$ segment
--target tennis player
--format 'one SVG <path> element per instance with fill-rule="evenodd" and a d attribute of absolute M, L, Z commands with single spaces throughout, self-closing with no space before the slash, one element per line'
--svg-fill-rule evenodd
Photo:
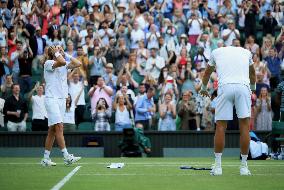
<path fill-rule="evenodd" d="M 45 146 L 44 157 L 41 161 L 42 166 L 55 166 L 57 163 L 52 162 L 49 156 L 55 139 L 56 139 L 58 145 L 62 152 L 64 159 L 64 164 L 69 165 L 78 161 L 82 158 L 80 157 L 76 157 L 68 153 L 65 145 L 65 141 L 63 133 L 63 117 L 65 112 L 66 106 L 66 99 L 68 95 L 68 90 L 67 79 L 68 69 L 72 69 L 80 67 L 81 63 L 76 59 L 69 55 L 63 51 L 62 47 L 58 46 L 49 46 L 47 54 L 47 59 L 44 64 L 44 78 L 46 83 L 45 90 L 45 105 L 48 117 L 48 124 L 49 128 L 47 137 L 46 138 Z M 69 58 L 71 62 L 65 62 L 65 57 Z"/>
<path fill-rule="evenodd" d="M 216 128 L 214 141 L 215 163 L 211 171 L 211 175 L 222 175 L 221 158 L 225 143 L 225 132 L 227 125 L 227 121 L 233 119 L 233 107 L 235 106 L 237 115 L 239 120 L 240 136 L 241 162 L 240 171 L 240 175 L 251 175 L 247 165 L 247 159 L 248 155 L 250 138 L 249 133 L 249 127 L 251 112 L 251 90 L 255 90 L 256 87 L 255 82 L 255 71 L 253 65 L 252 56 L 251 52 L 241 47 L 227 46 L 229 47 L 223 47 L 213 50 L 203 78 L 200 93 L 205 96 L 209 96 L 207 89 L 207 84 L 209 80 L 211 73 L 216 69 L 218 77 L 218 92 L 215 115 L 215 120 L 217 124 Z"/>

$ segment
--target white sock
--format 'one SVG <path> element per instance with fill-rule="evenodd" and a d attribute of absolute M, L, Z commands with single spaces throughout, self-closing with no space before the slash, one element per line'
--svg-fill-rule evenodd
<path fill-rule="evenodd" d="M 242 157 L 241 163 L 243 164 L 247 164 L 247 161 L 248 155 L 242 155 L 241 153 L 241 159 Z"/>
<path fill-rule="evenodd" d="M 50 151 L 46 150 L 44 152 L 44 157 L 45 159 L 49 159 L 50 153 Z"/>
<path fill-rule="evenodd" d="M 215 164 L 217 164 L 221 166 L 221 159 L 222 153 L 214 153 L 215 155 Z"/>
<path fill-rule="evenodd" d="M 65 148 L 61 150 L 61 151 L 63 155 L 65 159 L 69 154 L 66 148 Z"/>

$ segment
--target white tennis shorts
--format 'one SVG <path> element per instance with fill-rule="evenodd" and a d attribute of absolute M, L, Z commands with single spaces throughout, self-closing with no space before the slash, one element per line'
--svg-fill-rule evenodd
<path fill-rule="evenodd" d="M 236 111 L 238 118 L 247 118 L 251 116 L 251 91 L 249 87 L 243 84 L 225 84 L 218 88 L 218 94 L 216 104 L 215 117 L 215 121 L 222 120 L 232 120 L 233 118 L 233 106 L 235 106 Z"/>
<path fill-rule="evenodd" d="M 63 123 L 64 114 L 66 109 L 66 99 L 51 98 L 45 97 L 45 105 L 47 113 L 48 119 L 48 126 L 52 126 L 59 123 Z"/>

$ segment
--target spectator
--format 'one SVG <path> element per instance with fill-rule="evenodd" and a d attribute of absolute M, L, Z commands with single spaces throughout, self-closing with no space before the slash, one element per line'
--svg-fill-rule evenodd
<path fill-rule="evenodd" d="M 10 57 L 7 56 L 7 52 L 6 47 L 2 47 L 4 46 L 0 47 L 0 78 L 1 76 L 0 80 L 0 84 L 5 81 L 5 77 L 6 75 L 10 75 L 10 67 L 9 65 Z"/>
<path fill-rule="evenodd" d="M 260 93 L 262 88 L 266 88 L 269 89 L 269 87 L 265 82 L 264 84 L 263 78 L 264 80 L 264 76 L 263 72 L 259 72 L 257 73 L 256 74 L 256 92 L 255 92 L 257 97 L 259 97 Z"/>
<path fill-rule="evenodd" d="M 190 63 L 188 63 L 185 69 L 184 75 L 183 72 L 180 77 L 181 77 L 182 82 L 181 93 L 183 93 L 187 91 L 191 91 L 193 95 L 194 96 L 195 96 L 197 92 L 196 93 L 195 85 L 196 71 L 192 69 L 192 64 Z"/>
<path fill-rule="evenodd" d="M 256 107 L 256 130 L 268 130 L 268 131 L 272 130 L 272 118 L 271 103 L 271 99 L 268 94 L 268 89 L 264 87 L 263 87 L 257 100 Z"/>
<path fill-rule="evenodd" d="M 136 61 L 138 65 L 140 68 L 140 75 L 145 75 L 145 69 L 146 63 L 149 57 L 149 50 L 145 48 L 144 43 L 144 42 L 145 41 L 141 40 L 139 42 L 139 47 L 136 52 Z M 160 43 L 160 40 L 159 41 Z"/>
<path fill-rule="evenodd" d="M 256 16 L 258 15 L 259 11 L 259 6 L 257 1 L 252 1 L 250 0 L 244 3 L 245 25 L 244 26 L 245 32 L 245 36 L 248 37 L 256 34 Z"/>
<path fill-rule="evenodd" d="M 139 46 L 139 41 L 143 40 L 145 39 L 145 35 L 141 28 L 139 28 L 139 24 L 136 20 L 136 22 L 134 22 L 133 29 L 131 32 L 130 36 L 131 42 L 130 50 L 131 49 L 137 49 Z"/>
<path fill-rule="evenodd" d="M 233 8 L 232 4 L 230 0 L 224 0 L 223 2 L 223 6 L 221 6 L 220 10 L 219 8 L 219 13 L 223 15 L 229 19 L 234 19 L 236 15 L 236 13 L 234 7 Z"/>
<path fill-rule="evenodd" d="M 5 100 L 12 95 L 12 88 L 13 82 L 12 75 L 6 75 L 5 80 L 6 81 L 2 84 L 1 85 L 1 98 L 3 98 Z"/>
<path fill-rule="evenodd" d="M 68 94 L 68 96 L 66 100 L 66 108 L 63 119 L 64 127 L 64 132 L 68 132 L 77 130 L 76 129 L 75 118 L 75 113 L 76 101 L 75 104 L 72 100 L 72 98 L 70 94 Z"/>
<path fill-rule="evenodd" d="M 12 87 L 12 96 L 8 97 L 5 103 L 3 111 L 5 116 L 6 116 L 8 122 L 7 125 L 8 131 L 16 131 L 25 132 L 26 130 L 26 122 L 28 115 L 28 109 L 26 101 L 20 96 L 20 85 L 16 84 L 13 84 Z"/>
<path fill-rule="evenodd" d="M 113 109 L 115 112 L 115 131 L 123 131 L 123 129 L 127 128 L 131 128 L 131 123 L 132 125 L 131 119 L 132 105 L 127 95 L 125 94 L 117 94 L 114 101 L 113 105 Z"/>
<path fill-rule="evenodd" d="M 113 95 L 113 91 L 111 88 L 111 87 L 105 85 L 105 82 L 103 78 L 101 77 L 99 77 L 97 83 L 97 85 L 93 85 L 89 91 L 88 94 L 90 96 L 91 106 L 91 112 L 93 116 L 95 111 L 96 113 L 97 107 L 97 103 L 100 98 L 104 98 L 107 103 L 107 105 L 112 105 L 112 100 L 111 96 Z"/>
<path fill-rule="evenodd" d="M 283 81 L 277 86 L 276 90 L 277 96 L 276 101 L 278 105 L 279 103 L 280 107 L 280 117 L 281 115 L 280 121 L 284 121 L 284 81 Z"/>
<path fill-rule="evenodd" d="M 256 54 L 253 55 L 253 60 L 256 76 L 260 74 L 263 74 L 263 82 L 268 85 L 270 85 L 269 78 L 270 80 L 270 75 L 271 75 L 269 70 L 267 69 L 267 65 L 266 65 L 261 61 L 260 60 L 258 55 Z"/>
<path fill-rule="evenodd" d="M 6 28 L 9 29 L 11 28 L 11 22 L 12 16 L 11 12 L 7 7 L 7 0 L 1 0 L 0 16 L 1 14 L 2 16 L 3 22 Z"/>
<path fill-rule="evenodd" d="M 159 44 L 158 45 L 158 40 L 160 36 L 160 33 L 156 31 L 156 27 L 153 23 L 150 27 L 150 31 L 146 34 L 147 48 L 149 49 L 154 48 L 158 48 Z"/>
<path fill-rule="evenodd" d="M 84 116 L 86 101 L 85 103 L 85 99 L 84 82 L 82 77 L 80 80 L 80 74 L 79 70 L 73 70 L 73 71 L 68 77 L 68 89 L 70 97 L 70 101 L 71 103 L 69 103 L 70 109 L 71 112 L 74 106 L 74 123 L 77 126 L 82 122 L 84 121 Z M 71 104 L 72 103 L 72 101 L 74 105 Z M 68 114 L 69 115 L 71 116 L 72 115 Z"/>
<path fill-rule="evenodd" d="M 127 61 L 129 57 L 129 53 L 130 53 L 128 48 L 125 43 L 125 40 L 123 38 L 119 38 L 121 39 L 118 39 L 118 45 L 115 51 L 114 56 L 116 60 L 114 64 L 115 73 L 118 74 L 121 69 L 122 68 L 126 65 L 125 64 Z"/>
<path fill-rule="evenodd" d="M 175 104 L 178 96 L 178 92 L 177 83 L 176 79 L 172 76 L 167 67 L 164 67 L 161 72 L 158 80 L 159 84 L 158 90 L 160 91 L 159 93 L 159 97 L 160 103 L 163 103 L 165 101 L 165 97 L 167 93 L 171 94 L 171 99 Z"/>
<path fill-rule="evenodd" d="M 136 81 L 134 80 L 129 71 L 127 68 L 125 68 L 120 70 L 116 84 L 116 89 L 119 90 L 122 86 L 126 86 L 127 88 L 133 90 L 134 92 L 134 89 L 138 87 L 138 85 Z"/>
<path fill-rule="evenodd" d="M 270 38 L 264 38 L 263 43 L 261 48 L 261 52 L 262 58 L 265 58 L 269 56 L 269 52 L 271 48 L 272 50 L 273 46 L 272 41 Z"/>
<path fill-rule="evenodd" d="M 272 15 L 276 20 L 278 24 L 278 25 L 280 28 L 283 24 L 283 16 L 284 18 L 283 11 L 284 11 L 282 7 L 281 6 L 279 1 L 274 1 L 273 6 Z"/>
<path fill-rule="evenodd" d="M 87 55 L 85 55 L 83 49 L 81 45 L 78 45 L 77 48 L 77 61 L 78 59 L 81 63 L 81 66 L 79 68 L 80 73 L 82 76 L 84 80 L 84 84 L 88 84 L 87 80 L 89 77 L 89 68 L 88 70 L 89 65 L 89 61 Z"/>
<path fill-rule="evenodd" d="M 31 47 L 33 51 L 34 58 L 32 63 L 32 67 L 36 74 L 37 73 L 38 73 L 43 69 L 41 63 L 40 65 L 40 60 L 43 59 L 44 54 L 44 50 L 46 46 L 46 41 L 41 35 L 42 31 L 40 27 L 41 26 L 37 26 L 36 30 L 36 34 L 35 35 L 32 39 Z"/>
<path fill-rule="evenodd" d="M 4 24 L 1 16 L 0 21 L 0 46 L 5 46 L 3 47 L 7 46 L 8 34 L 8 30 L 3 26 Z"/>
<path fill-rule="evenodd" d="M 150 128 L 150 121 L 156 111 L 156 107 L 153 100 L 153 96 L 155 95 L 155 90 L 153 87 L 149 87 L 151 88 L 148 88 L 146 95 L 140 97 L 137 101 L 135 107 L 136 112 L 135 117 L 135 121 L 136 125 L 138 123 L 142 124 L 145 130 L 149 130 Z"/>
<path fill-rule="evenodd" d="M 259 57 L 260 53 L 259 45 L 255 43 L 255 37 L 252 35 L 251 35 L 249 36 L 248 37 L 245 43 L 245 48 L 249 50 L 249 52 L 250 50 L 252 54 L 257 54 Z"/>
<path fill-rule="evenodd" d="M 263 35 L 266 36 L 267 34 L 271 34 L 273 37 L 275 34 L 275 28 L 278 24 L 276 19 L 272 16 L 271 11 L 269 8 L 266 12 L 266 13 L 261 19 L 259 22 L 263 29 Z"/>
<path fill-rule="evenodd" d="M 175 119 L 176 117 L 176 109 L 175 104 L 173 104 L 172 98 L 172 94 L 170 93 L 166 93 L 165 95 L 165 99 L 164 101 L 159 107 L 160 120 L 158 128 L 159 131 L 175 131 L 176 129 Z"/>
<path fill-rule="evenodd" d="M 29 45 L 29 43 L 27 43 L 27 49 L 26 49 L 20 54 L 18 58 L 19 66 L 19 82 L 21 89 L 22 96 L 23 95 L 31 90 L 32 86 L 32 67 L 33 53 Z"/>
<path fill-rule="evenodd" d="M 178 103 L 177 107 L 177 111 L 178 115 L 181 119 L 181 130 L 195 130 L 197 129 L 196 124 L 196 109 L 195 104 L 192 98 L 192 92 L 190 91 L 185 91 L 182 95 L 182 100 Z"/>
<path fill-rule="evenodd" d="M 90 74 L 90 78 L 89 85 L 92 86 L 97 83 L 98 78 L 103 76 L 105 73 L 104 68 L 107 63 L 105 57 L 103 57 L 103 54 L 101 50 L 97 45 L 94 50 L 94 55 L 89 58 Z"/>
<path fill-rule="evenodd" d="M 20 72 L 19 65 L 19 59 L 18 61 L 19 56 L 23 54 L 24 50 L 26 49 L 26 45 L 23 46 L 23 43 L 21 41 L 17 41 L 16 43 L 17 45 L 16 51 L 11 54 L 11 60 L 13 63 L 12 73 L 13 79 L 14 82 L 18 82 L 19 72 Z"/>
<path fill-rule="evenodd" d="M 112 63 L 108 63 L 106 66 L 106 71 L 104 75 L 103 76 L 104 80 L 106 83 L 106 85 L 111 87 L 113 91 L 113 94 L 117 93 L 116 92 L 116 90 L 117 86 L 116 86 L 118 78 L 113 72 L 113 65 Z"/>
<path fill-rule="evenodd" d="M 147 60 L 145 70 L 149 72 L 151 77 L 155 78 L 153 79 L 158 79 L 160 73 L 162 68 L 165 66 L 165 60 L 161 57 L 158 55 L 157 54 L 157 50 L 156 48 L 152 48 L 151 50 L 151 54 L 149 59 Z"/>
<path fill-rule="evenodd" d="M 212 51 L 213 51 L 213 50 L 218 48 L 218 45 L 217 45 L 220 40 L 221 42 L 222 38 L 220 36 L 219 30 L 219 26 L 217 25 L 213 25 L 212 28 L 212 33 L 210 35 L 210 47 Z"/>
<path fill-rule="evenodd" d="M 39 82 L 37 82 L 33 89 L 29 92 L 28 96 L 28 100 L 31 102 L 32 106 L 32 113 L 33 111 L 32 120 L 32 131 L 47 131 L 48 129 L 48 119 L 44 101 L 45 97 L 44 92 L 44 86 L 39 84 Z M 36 90 L 37 94 L 35 96 L 34 93 Z"/>
<path fill-rule="evenodd" d="M 240 34 L 239 30 L 235 28 L 235 24 L 233 20 L 229 20 L 228 23 L 228 29 L 224 29 L 222 32 L 222 37 L 224 41 L 225 46 L 231 46 L 234 39 L 240 39 Z"/>
<path fill-rule="evenodd" d="M 277 52 L 275 48 L 273 48 L 269 50 L 269 56 L 268 56 L 264 59 L 266 63 L 266 65 L 269 70 L 271 74 L 271 78 L 275 78 L 279 80 L 277 81 L 280 81 L 281 67 L 282 60 L 277 56 Z"/>
<path fill-rule="evenodd" d="M 199 18 L 196 14 L 197 13 L 191 13 L 191 16 L 189 20 L 188 21 L 188 27 L 189 43 L 192 45 L 196 45 L 198 36 L 202 33 L 202 25 L 203 23 L 202 19 Z"/>
<path fill-rule="evenodd" d="M 95 127 L 94 130 L 97 131 L 110 131 L 110 128 L 109 119 L 111 116 L 111 109 L 108 104 L 105 98 L 99 98 L 96 105 L 95 112 L 92 112 L 92 115 L 95 123 Z"/>
<path fill-rule="evenodd" d="M 174 52 L 176 54 L 171 55 L 173 56 L 169 58 L 172 60 L 168 63 L 172 63 L 176 61 L 175 60 L 176 56 L 174 55 L 180 55 L 181 50 L 184 48 L 186 49 L 187 55 L 189 55 L 191 49 L 191 45 L 188 41 L 188 38 L 186 34 L 182 34 L 180 37 L 179 44 L 177 44 L 177 45 Z M 166 58 L 165 60 L 167 60 Z"/>

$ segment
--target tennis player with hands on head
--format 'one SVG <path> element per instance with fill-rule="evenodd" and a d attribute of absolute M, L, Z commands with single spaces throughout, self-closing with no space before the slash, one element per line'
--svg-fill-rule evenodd
<path fill-rule="evenodd" d="M 44 64 L 44 78 L 46 83 L 45 90 L 46 91 L 45 98 L 45 105 L 48 117 L 48 124 L 49 128 L 47 137 L 46 137 L 44 157 L 41 161 L 42 166 L 55 166 L 57 163 L 52 162 L 49 156 L 55 139 L 56 139 L 58 145 L 62 152 L 64 159 L 65 165 L 69 165 L 78 161 L 82 158 L 80 157 L 76 157 L 71 154 L 69 154 L 66 148 L 65 141 L 63 133 L 63 119 L 66 107 L 66 99 L 68 96 L 68 89 L 67 78 L 68 70 L 76 68 L 81 66 L 81 62 L 64 52 L 63 48 L 59 46 L 50 46 L 47 51 L 46 60 Z M 65 57 L 70 58 L 70 62 L 66 62 Z"/>

